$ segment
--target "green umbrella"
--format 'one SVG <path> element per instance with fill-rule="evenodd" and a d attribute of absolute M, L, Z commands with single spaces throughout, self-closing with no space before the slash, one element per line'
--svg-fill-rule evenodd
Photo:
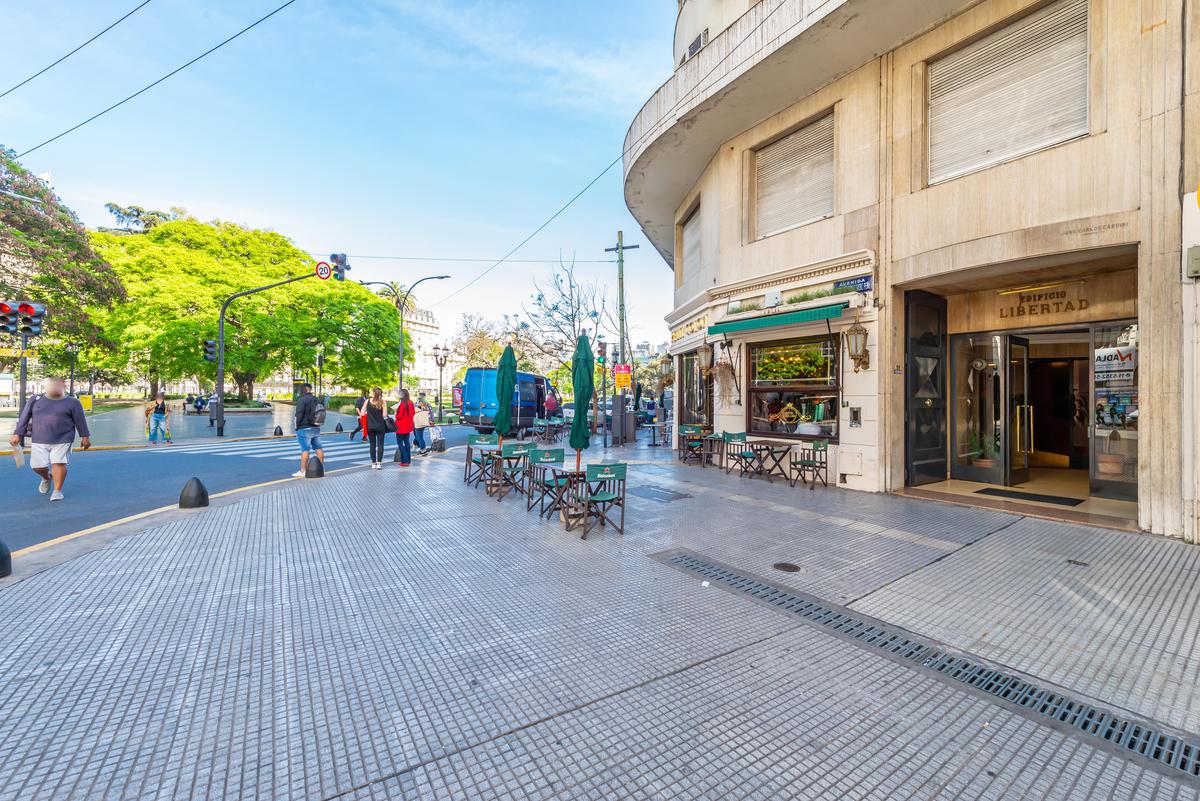
<path fill-rule="evenodd" d="M 497 411 L 492 422 L 496 432 L 501 440 L 511 433 L 512 423 L 512 409 L 513 399 L 516 383 L 517 362 L 511 346 L 506 346 L 497 368 L 496 384 Z"/>
<path fill-rule="evenodd" d="M 594 392 L 594 358 L 586 335 L 580 335 L 572 361 L 572 375 L 574 394 L 575 412 L 572 420 L 569 444 L 577 452 L 576 471 L 579 471 L 581 450 L 588 448 L 590 443 L 589 436 L 588 408 L 591 403 Z"/>

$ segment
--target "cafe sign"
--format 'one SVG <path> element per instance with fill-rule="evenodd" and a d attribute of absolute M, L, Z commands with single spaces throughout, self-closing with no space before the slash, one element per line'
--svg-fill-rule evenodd
<path fill-rule="evenodd" d="M 1000 319 L 1020 318 L 1051 317 L 1071 314 L 1087 310 L 1091 304 L 1087 298 L 1080 297 L 1078 286 L 1061 285 L 1002 291 L 999 312 Z"/>
<path fill-rule="evenodd" d="M 708 318 L 706 314 L 694 319 L 683 325 L 671 330 L 670 334 L 672 343 L 690 335 L 706 330 L 708 326 Z"/>

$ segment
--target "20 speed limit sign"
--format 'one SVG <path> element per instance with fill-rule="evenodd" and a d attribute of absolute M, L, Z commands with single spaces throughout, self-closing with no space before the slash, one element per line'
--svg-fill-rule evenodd
<path fill-rule="evenodd" d="M 315 269 L 315 273 L 318 278 L 322 280 L 328 280 L 332 274 L 332 267 L 326 262 L 317 262 Z"/>

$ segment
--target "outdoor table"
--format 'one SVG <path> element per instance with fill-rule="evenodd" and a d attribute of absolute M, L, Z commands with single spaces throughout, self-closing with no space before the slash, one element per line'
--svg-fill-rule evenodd
<path fill-rule="evenodd" d="M 757 456 L 757 468 L 755 472 L 759 475 L 765 475 L 772 484 L 775 474 L 788 481 L 790 465 L 787 461 L 795 443 L 786 441 L 758 440 L 747 443 Z"/>
<path fill-rule="evenodd" d="M 723 467 L 725 448 L 725 441 L 722 435 L 715 433 L 709 433 L 703 437 L 701 449 L 701 468 L 706 467 L 711 462 L 719 467 Z"/>
<path fill-rule="evenodd" d="M 472 482 L 472 486 L 477 486 L 481 483 L 485 483 L 487 479 L 489 465 L 487 460 L 490 453 L 499 453 L 499 446 L 495 444 L 487 444 L 477 443 L 473 445 L 468 442 L 467 449 L 467 460 L 468 465 L 476 454 L 480 456 L 481 460 L 479 477 Z"/>
<path fill-rule="evenodd" d="M 549 468 L 555 479 L 567 478 L 567 481 L 556 485 L 554 497 L 545 512 L 547 517 L 557 510 L 560 514 L 560 518 L 564 523 L 569 532 L 582 518 L 582 514 L 572 514 L 571 496 L 576 485 L 586 476 L 586 470 L 580 470 L 556 465 Z"/>
<path fill-rule="evenodd" d="M 508 473 L 503 469 L 511 463 L 518 463 L 527 457 L 527 453 L 504 455 L 499 447 L 492 447 L 482 453 L 487 477 L 485 484 L 485 490 L 489 496 L 495 495 L 499 502 L 513 489 L 517 490 L 520 494 L 524 494 L 525 490 L 514 476 L 519 476 L 520 473 Z"/>
<path fill-rule="evenodd" d="M 650 429 L 652 437 L 652 440 L 648 447 L 659 447 L 666 444 L 665 439 L 666 441 L 666 423 L 656 422 L 647 424 L 646 427 Z M 657 432 L 661 429 L 663 432 L 663 443 L 658 442 Z"/>

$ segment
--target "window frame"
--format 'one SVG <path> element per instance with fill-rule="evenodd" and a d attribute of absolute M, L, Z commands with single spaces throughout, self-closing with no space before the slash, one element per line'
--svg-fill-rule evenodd
<path fill-rule="evenodd" d="M 765 437 L 802 441 L 826 440 L 833 445 L 839 444 L 843 422 L 841 413 L 842 383 L 842 348 L 840 332 L 831 332 L 827 334 L 790 337 L 783 339 L 747 343 L 745 375 L 747 396 L 745 408 L 745 429 L 748 435 L 754 437 Z M 753 413 L 755 396 L 771 393 L 820 396 L 834 396 L 833 409 L 837 432 L 831 435 L 770 431 L 755 431 Z M 756 349 L 782 346 L 791 344 L 831 345 L 831 356 L 830 375 L 826 384 L 784 384 L 760 387 L 755 387 Z"/>

